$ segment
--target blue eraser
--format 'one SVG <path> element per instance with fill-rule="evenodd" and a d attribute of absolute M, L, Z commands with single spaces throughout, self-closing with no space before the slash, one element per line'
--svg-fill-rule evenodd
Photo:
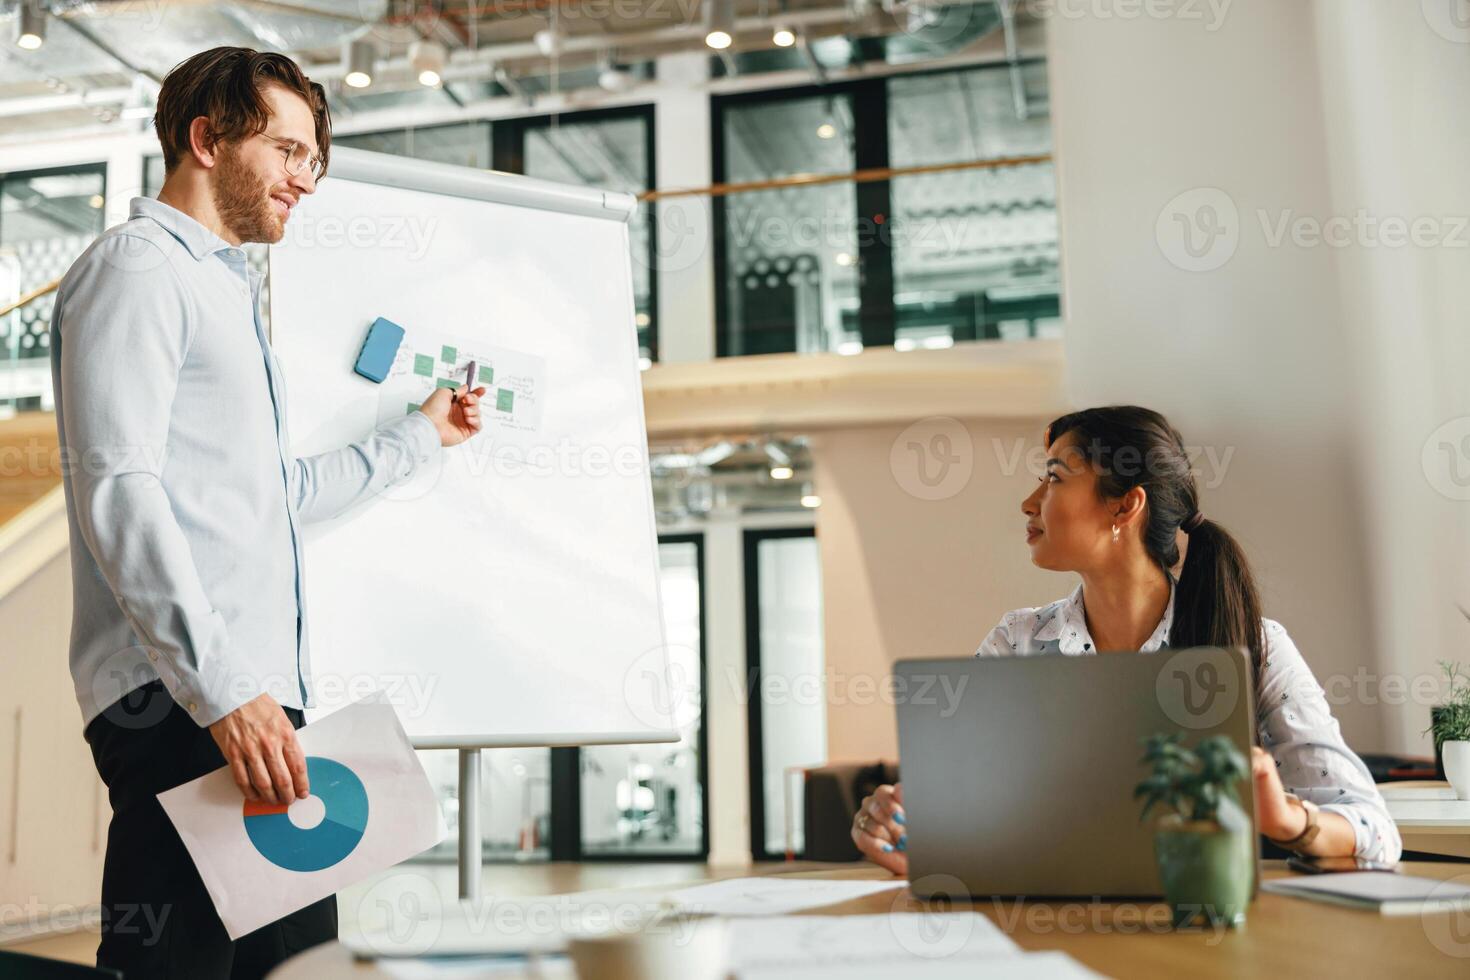
<path fill-rule="evenodd" d="M 402 327 L 380 316 L 374 322 L 368 332 L 355 366 L 356 373 L 377 383 L 382 383 L 389 374 L 405 332 Z"/>

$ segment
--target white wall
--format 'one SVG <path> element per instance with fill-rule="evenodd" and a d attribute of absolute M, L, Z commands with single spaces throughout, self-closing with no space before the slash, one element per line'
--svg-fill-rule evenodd
<path fill-rule="evenodd" d="M 1354 452 L 1362 437 L 1353 420 L 1354 393 L 1343 325 L 1346 309 L 1334 249 L 1269 244 L 1258 213 L 1328 215 L 1332 208 L 1312 4 L 1304 0 L 1237 0 L 1214 31 L 1200 20 L 1062 17 L 1050 23 L 1050 69 L 1059 194 L 1071 398 L 1078 406 L 1123 401 L 1144 404 L 1167 414 L 1190 443 L 1233 455 L 1218 486 L 1202 489 L 1202 509 L 1241 538 L 1262 583 L 1266 615 L 1285 624 L 1322 682 L 1379 667 L 1378 605 L 1367 570 L 1363 504 Z M 1155 225 L 1177 194 L 1212 187 L 1205 202 L 1233 201 L 1239 220 L 1222 219 L 1239 241 L 1232 257 L 1208 271 L 1188 271 L 1172 214 L 1159 235 Z M 1363 751 L 1382 747 L 1386 720 L 1374 706 L 1352 697 L 1333 704 L 1349 742 Z M 1181 213 L 1195 218 L 1194 200 Z"/>
<path fill-rule="evenodd" d="M 70 563 L 62 551 L 0 600 L 0 787 L 0 942 L 51 928 L 74 926 L 84 914 L 95 920 L 95 907 L 100 891 L 102 860 L 110 809 L 82 732 L 82 717 L 75 698 L 66 656 L 71 610 Z M 8 551 L 8 560 L 17 561 L 22 557 Z"/>
<path fill-rule="evenodd" d="M 1410 694 L 1408 706 L 1383 705 L 1386 742 L 1427 753 L 1427 704 L 1412 694 L 1416 680 L 1439 677 L 1437 659 L 1470 660 L 1470 626 L 1453 604 L 1470 605 L 1470 491 L 1463 468 L 1470 464 L 1470 328 L 1470 233 L 1463 225 L 1470 212 L 1470 122 L 1465 112 L 1465 93 L 1470 91 L 1470 29 L 1450 22 L 1451 1 L 1421 4 L 1387 4 L 1365 0 L 1337 0 L 1314 5 L 1333 213 L 1426 221 L 1425 230 L 1453 235 L 1458 244 L 1424 247 L 1357 246 L 1339 250 L 1339 277 L 1344 299 L 1343 333 L 1354 362 L 1353 428 L 1376 629 L 1372 636 L 1385 677 L 1378 700 L 1399 701 L 1390 677 L 1402 677 Z M 1458 3 L 1463 25 L 1470 6 Z"/>

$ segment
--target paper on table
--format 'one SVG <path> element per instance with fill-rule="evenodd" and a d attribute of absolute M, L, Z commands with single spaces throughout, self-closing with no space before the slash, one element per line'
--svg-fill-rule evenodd
<path fill-rule="evenodd" d="M 775 915 L 833 905 L 881 892 L 907 887 L 907 880 L 870 881 L 863 880 L 799 879 L 771 877 L 753 877 L 722 880 L 673 892 L 669 897 L 683 911 L 733 916 Z"/>
<path fill-rule="evenodd" d="M 899 966 L 891 961 L 872 962 L 864 966 L 851 964 L 760 967 L 739 970 L 736 980 L 892 980 L 895 976 L 908 980 L 1095 980 L 1103 975 L 1093 972 L 1063 952 L 1049 951 L 995 956 L 961 956 L 932 960 L 914 958 Z"/>
<path fill-rule="evenodd" d="M 731 925 L 731 965 L 736 971 L 761 966 L 851 964 L 903 961 L 906 971 L 908 962 L 960 956 L 1011 955 L 1020 949 L 986 916 L 969 911 L 933 913 L 922 912 L 866 915 L 751 917 L 735 919 Z"/>
<path fill-rule="evenodd" d="M 160 794 L 159 800 L 180 835 L 232 940 L 437 844 L 447 831 L 430 783 L 391 706 L 376 695 L 342 709 L 298 731 L 298 739 L 308 760 L 310 796 L 285 808 L 245 802 L 227 766 Z"/>

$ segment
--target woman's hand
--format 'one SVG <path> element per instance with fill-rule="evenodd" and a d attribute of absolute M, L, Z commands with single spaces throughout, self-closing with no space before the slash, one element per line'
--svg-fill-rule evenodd
<path fill-rule="evenodd" d="M 1254 745 L 1251 753 L 1253 786 L 1258 831 L 1273 840 L 1292 840 L 1304 831 L 1307 823 L 1307 815 L 1304 808 L 1288 800 L 1280 779 L 1274 759 L 1268 752 Z"/>
<path fill-rule="evenodd" d="M 878 786 L 873 795 L 864 798 L 853 822 L 851 836 L 858 849 L 870 860 L 898 876 L 907 876 L 908 861 L 905 853 L 907 842 L 901 785 L 885 785 Z"/>

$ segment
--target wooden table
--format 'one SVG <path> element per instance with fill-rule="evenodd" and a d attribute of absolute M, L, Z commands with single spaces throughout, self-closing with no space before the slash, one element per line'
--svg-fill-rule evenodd
<path fill-rule="evenodd" d="M 1460 800 L 1447 782 L 1429 781 L 1408 781 L 1384 784 L 1378 787 L 1399 830 L 1406 850 L 1470 858 L 1470 800 Z"/>
<path fill-rule="evenodd" d="M 1101 974 L 1123 978 L 1357 977 L 1393 977 L 1397 980 L 1421 977 L 1470 977 L 1470 917 L 1463 913 L 1394 917 L 1264 893 L 1251 906 L 1245 928 L 1222 932 L 1201 928 L 1175 932 L 1167 928 L 1168 917 L 1161 903 L 1018 902 L 981 900 L 969 905 L 992 919 L 1025 950 L 1061 950 Z M 333 942 L 295 957 L 271 973 L 271 980 L 379 980 L 392 974 L 372 963 L 355 963 L 344 948 Z M 764 873 L 840 879 L 887 880 L 887 873 L 871 865 L 798 863 L 731 870 L 710 876 L 714 878 Z M 817 914 L 912 913 L 926 910 L 905 888 L 817 910 Z M 1447 863 L 1405 863 L 1403 872 L 1470 883 L 1470 866 Z M 562 963 L 551 969 L 494 976 L 571 977 L 570 967 Z M 1289 876 L 1282 862 L 1266 862 L 1265 879 Z M 628 889 L 646 894 L 668 889 Z"/>

